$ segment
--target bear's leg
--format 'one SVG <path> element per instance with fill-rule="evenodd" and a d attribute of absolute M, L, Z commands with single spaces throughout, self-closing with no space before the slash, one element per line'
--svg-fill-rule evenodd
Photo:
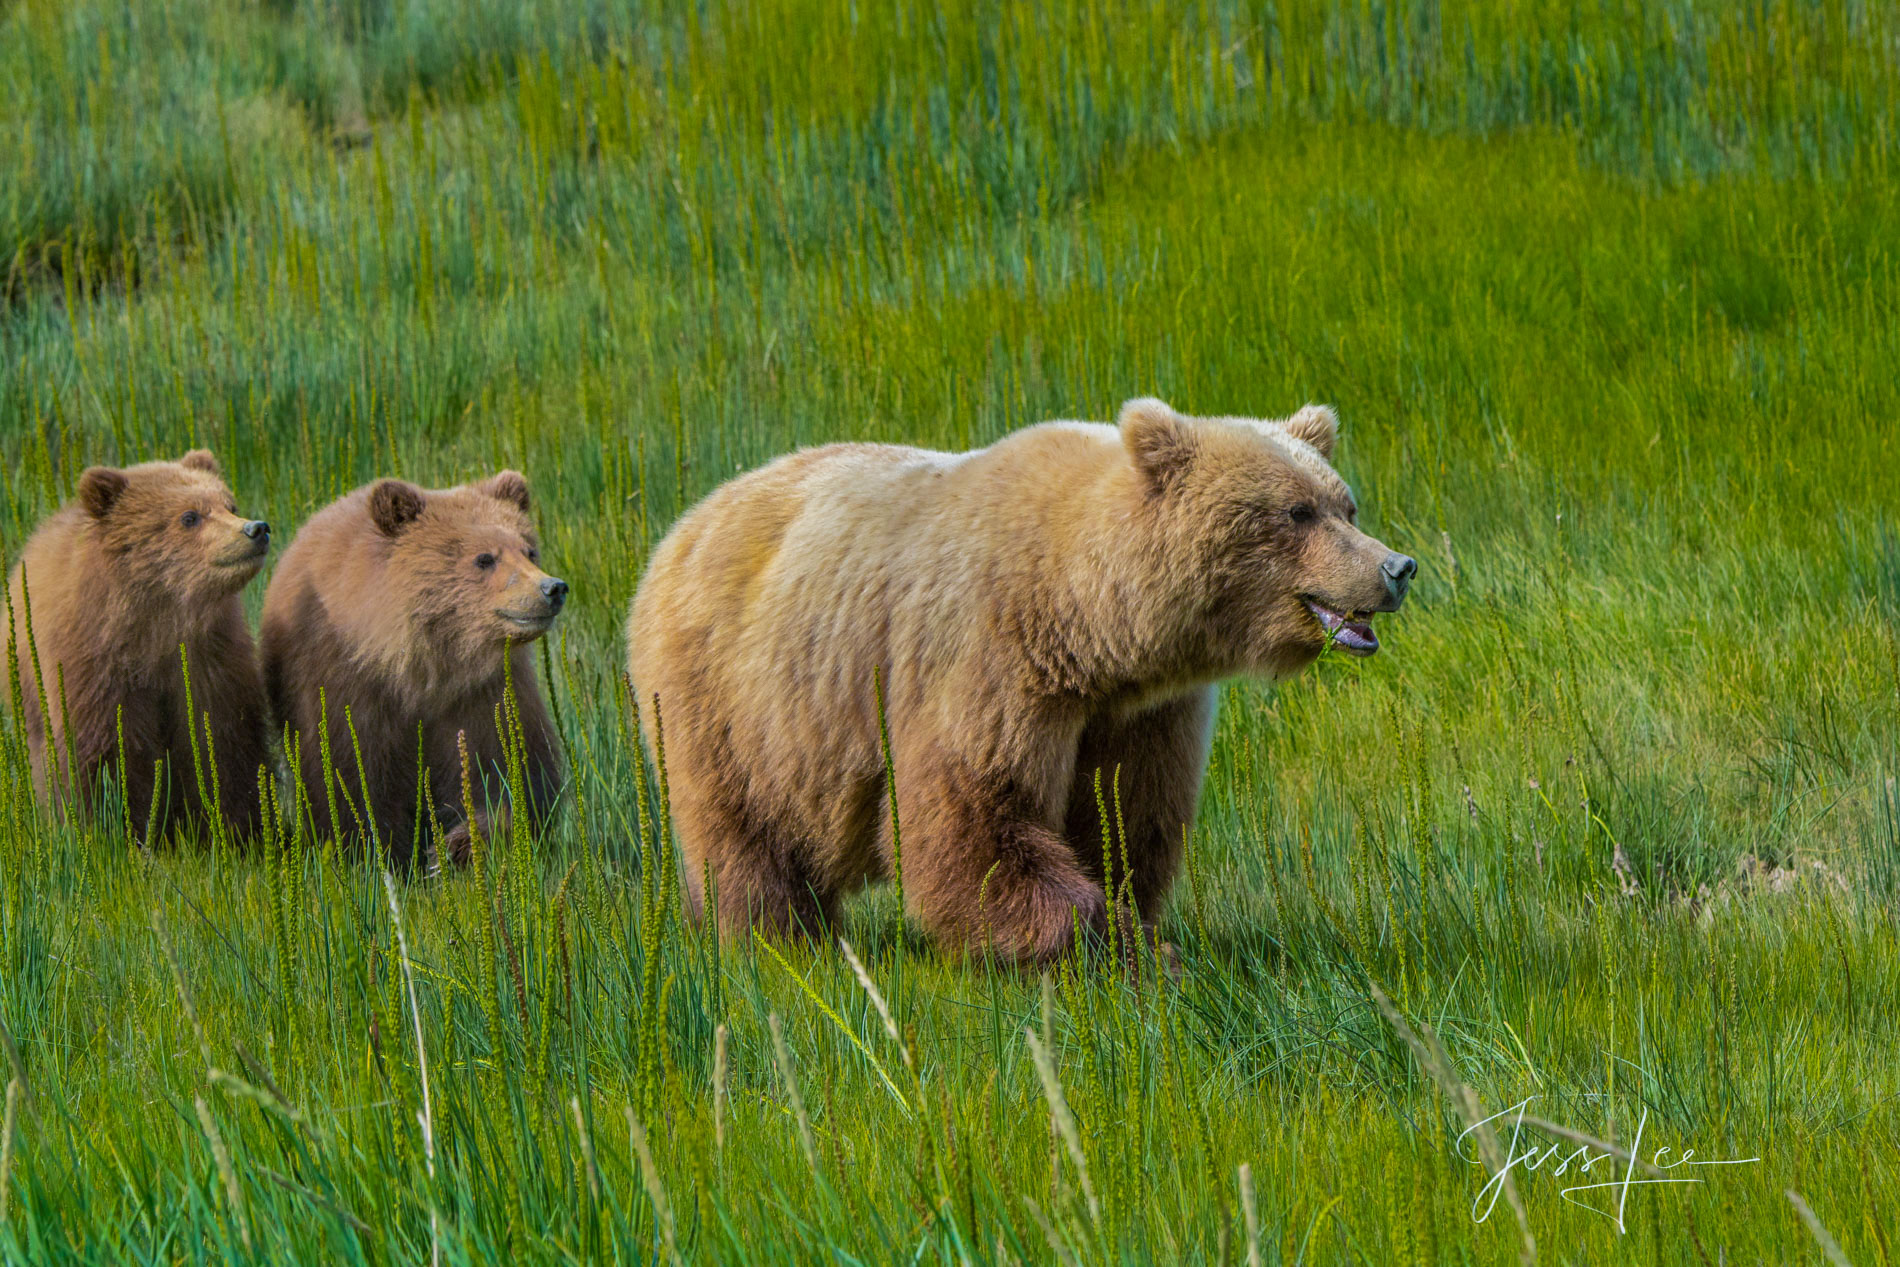
<path fill-rule="evenodd" d="M 262 718 L 253 711 L 226 713 L 231 724 L 220 728 L 214 722 L 209 750 L 216 760 L 218 776 L 216 797 L 233 844 L 240 849 L 248 848 L 257 837 L 262 820 L 259 780 L 259 769 L 269 770 Z M 202 814 L 205 809 L 194 804 L 194 813 Z"/>
<path fill-rule="evenodd" d="M 1214 688 L 1204 688 L 1134 714 L 1096 718 L 1085 727 L 1078 752 L 1065 829 L 1097 881 L 1101 874 L 1103 828 L 1095 797 L 1095 778 L 1099 769 L 1103 802 L 1110 821 L 1114 879 L 1118 895 L 1131 897 L 1140 920 L 1153 927 L 1181 862 L 1186 833 L 1194 819 L 1208 755 L 1217 696 Z M 1123 890 L 1122 834 L 1126 837 L 1128 887 Z M 1117 785 L 1123 833 L 1115 832 Z"/>
<path fill-rule="evenodd" d="M 321 842 L 335 839 L 343 834 L 343 827 L 351 821 L 349 811 L 337 800 L 339 823 L 331 823 L 330 804 L 337 794 L 334 784 L 326 788 L 322 755 L 322 736 L 313 723 L 308 731 L 293 727 L 288 732 L 286 758 L 298 785 L 285 790 L 291 804 L 302 804 L 309 816 L 315 840 Z"/>
<path fill-rule="evenodd" d="M 182 711 L 175 720 L 171 746 L 176 775 L 186 776 L 173 784 L 184 792 L 183 809 L 201 831 L 209 831 L 210 800 L 215 798 L 233 844 L 242 849 L 251 844 L 259 829 L 262 812 L 258 782 L 260 766 L 268 770 L 263 688 L 250 646 L 206 640 L 192 646 L 189 661 L 193 717 L 182 716 L 183 697 L 176 699 Z M 202 773 L 206 796 L 200 798 L 198 774 Z M 191 754 L 194 739 L 199 756 L 194 767 Z"/>
<path fill-rule="evenodd" d="M 1040 964 L 1058 958 L 1072 948 L 1078 922 L 1086 933 L 1106 927 L 1106 901 L 1100 884 L 1089 877 L 1069 843 L 1049 823 L 1036 798 L 1000 778 L 985 778 L 956 763 L 940 760 L 934 765 L 898 758 L 902 838 L 901 877 L 906 902 L 935 938 L 976 951 L 988 950 L 1007 958 Z"/>
<path fill-rule="evenodd" d="M 536 832 L 544 829 L 549 822 L 565 782 L 566 772 L 562 756 L 561 739 L 539 690 L 532 666 L 523 648 L 515 673 L 517 696 L 526 759 L 524 799 Z"/>
<path fill-rule="evenodd" d="M 168 760 L 166 715 L 157 696 L 134 692 L 114 702 L 110 747 L 100 747 L 96 760 L 112 767 L 123 765 L 122 805 L 132 834 L 143 842 L 148 824 L 156 837 L 164 837 L 181 802 L 177 772 Z M 123 734 L 123 761 L 118 739 Z"/>
<path fill-rule="evenodd" d="M 370 708 L 349 711 L 332 699 L 330 717 L 332 782 L 327 788 L 322 775 L 320 747 L 316 755 L 317 769 L 306 777 L 312 805 L 321 797 L 326 804 L 330 795 L 335 795 L 339 821 L 334 824 L 336 836 L 364 849 L 372 866 L 389 865 L 397 874 L 407 874 L 412 864 L 417 827 L 418 773 L 414 725 L 393 724 Z M 307 763 L 311 757 L 312 739 L 301 738 Z M 373 838 L 378 850 L 369 850 Z"/>
<path fill-rule="evenodd" d="M 810 862 L 794 835 L 766 816 L 750 811 L 723 787 L 708 794 L 669 744 L 672 820 L 684 855 L 679 862 L 688 911 L 703 917 L 708 877 L 713 885 L 714 913 L 722 937 L 745 937 L 754 925 L 778 937 L 823 936 L 837 923 L 838 895 Z"/>

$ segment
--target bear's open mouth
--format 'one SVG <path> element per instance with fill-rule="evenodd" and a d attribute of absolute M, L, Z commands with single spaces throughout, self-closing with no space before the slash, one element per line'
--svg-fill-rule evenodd
<path fill-rule="evenodd" d="M 517 612 L 502 610 L 496 613 L 505 621 L 510 624 L 526 630 L 545 631 L 553 622 L 556 613 L 548 612 Z"/>
<path fill-rule="evenodd" d="M 1359 613 L 1343 614 L 1306 597 L 1303 601 L 1329 636 L 1332 645 L 1349 654 L 1357 656 L 1370 656 L 1379 649 L 1378 639 L 1367 618 Z"/>

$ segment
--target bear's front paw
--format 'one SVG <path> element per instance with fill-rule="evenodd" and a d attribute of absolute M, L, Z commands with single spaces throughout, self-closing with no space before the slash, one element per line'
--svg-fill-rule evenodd
<path fill-rule="evenodd" d="M 455 825 L 443 838 L 441 862 L 454 867 L 467 866 L 471 859 L 471 835 L 468 823 L 464 821 Z"/>

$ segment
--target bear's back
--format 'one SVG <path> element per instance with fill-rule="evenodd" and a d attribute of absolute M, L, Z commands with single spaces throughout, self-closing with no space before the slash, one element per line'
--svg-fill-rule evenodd
<path fill-rule="evenodd" d="M 96 661 L 106 660 L 115 648 L 109 645 L 111 622 L 98 619 L 103 606 L 116 606 L 124 600 L 110 593 L 112 573 L 98 556 L 98 545 L 86 528 L 86 513 L 76 505 L 67 505 L 43 521 L 22 549 L 7 578 L 14 628 L 17 664 L 25 689 L 24 705 L 37 727 L 38 712 L 33 655 L 38 652 L 40 673 L 52 679 L 57 665 L 72 682 L 71 694 L 90 690 L 90 684 L 75 679 Z"/>
<path fill-rule="evenodd" d="M 983 449 L 953 454 L 893 445 L 839 444 L 794 453 L 724 484 L 682 517 L 656 551 L 631 605 L 627 630 L 630 670 L 641 692 L 679 693 L 690 681 L 721 681 L 766 712 L 796 704 L 823 709 L 860 692 L 872 665 L 897 659 L 939 663 L 963 658 L 992 604 L 1034 600 L 1034 586 L 1022 578 L 1041 565 L 1048 547 L 1062 548 L 1074 507 L 1095 500 L 1091 490 L 1122 454 L 1114 428 L 1055 422 L 1025 429 Z M 761 701 L 757 688 L 768 681 L 802 681 L 805 688 Z"/>
<path fill-rule="evenodd" d="M 95 589 L 109 581 L 109 572 L 98 564 L 97 544 L 86 530 L 86 514 L 79 506 L 68 504 L 52 514 L 39 525 L 23 547 L 8 576 L 17 624 L 25 621 L 25 598 L 30 598 L 37 623 L 44 625 L 49 614 L 63 610 L 79 597 L 83 588 Z"/>
<path fill-rule="evenodd" d="M 265 684 L 277 717 L 313 733 L 313 718 L 301 717 L 298 702 L 305 679 L 338 690 L 398 652 L 407 633 L 387 568 L 389 544 L 370 519 L 367 488 L 359 489 L 326 506 L 304 524 L 281 556 L 265 597 L 259 632 L 259 647 Z"/>
<path fill-rule="evenodd" d="M 266 596 L 263 614 L 264 628 L 282 624 L 314 598 L 319 602 L 380 589 L 388 549 L 371 522 L 367 508 L 368 489 L 359 489 L 322 508 L 302 526 L 282 554 Z"/>
<path fill-rule="evenodd" d="M 641 594 L 673 572 L 692 569 L 694 589 L 733 591 L 755 586 L 769 569 L 791 565 L 806 573 L 850 571 L 850 559 L 908 555 L 925 537 L 958 549 L 975 545 L 968 534 L 973 521 L 1013 520 L 1034 513 L 1097 477 L 1121 452 L 1114 427 L 1091 423 L 1051 422 L 1019 431 L 990 446 L 958 453 L 895 445 L 847 442 L 798 451 L 726 482 L 682 516 L 654 554 Z"/>

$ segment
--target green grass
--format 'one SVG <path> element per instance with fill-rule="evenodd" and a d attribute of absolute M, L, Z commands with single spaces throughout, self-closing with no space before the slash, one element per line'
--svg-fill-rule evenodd
<path fill-rule="evenodd" d="M 129 849 L 113 818 L 77 831 L 32 807 L 14 724 L 0 728 L 0 1019 L 16 1094 L 0 1177 L 0 1259 L 103 1261 L 561 1261 L 663 1253 L 656 1189 L 690 1260 L 901 1260 L 1177 1260 L 1515 1262 L 1525 1243 L 1507 1203 L 1473 1220 L 1486 1172 L 1457 1154 L 1464 1090 L 1597 1136 L 1759 1162 L 1628 1195 L 1626 1230 L 1559 1197 L 1568 1180 L 1519 1174 L 1526 1223 L 1545 1262 L 1820 1261 L 1792 1187 L 1853 1263 L 1890 1264 L 1900 1229 L 1900 343 L 1895 12 L 1859 2 L 956 4 L 931 13 L 807 0 L 630 10 L 616 3 L 12 3 L 0 12 L 0 541 L 13 551 L 88 465 L 216 448 L 244 505 L 289 531 L 335 494 L 379 474 L 446 483 L 514 464 L 534 481 L 548 560 L 575 586 L 551 672 L 574 763 L 573 795 L 533 865 L 399 885 L 400 935 L 380 875 L 305 839 L 268 857 Z M 1271 412 L 1328 399 L 1347 422 L 1340 457 L 1374 531 L 1425 566 L 1379 657 L 1226 692 L 1192 867 L 1162 925 L 1185 965 L 1178 985 L 1071 966 L 1051 983 L 939 957 L 874 893 L 845 923 L 903 1038 L 894 1043 L 838 946 L 713 945 L 669 905 L 618 678 L 624 610 L 649 550 L 681 508 L 734 472 L 801 444 L 852 438 L 970 446 L 1046 416 L 1099 416 L 1148 392 L 1193 412 Z M 1044 1036 L 1086 1163 L 1087 1187 L 1052 1117 L 1025 1028 Z M 1437 1078 L 1375 1004 L 1375 985 L 1448 1052 Z M 643 1122 L 656 1173 L 638 1165 L 627 1113 Z M 718 1112 L 715 1031 L 730 1034 Z"/>

